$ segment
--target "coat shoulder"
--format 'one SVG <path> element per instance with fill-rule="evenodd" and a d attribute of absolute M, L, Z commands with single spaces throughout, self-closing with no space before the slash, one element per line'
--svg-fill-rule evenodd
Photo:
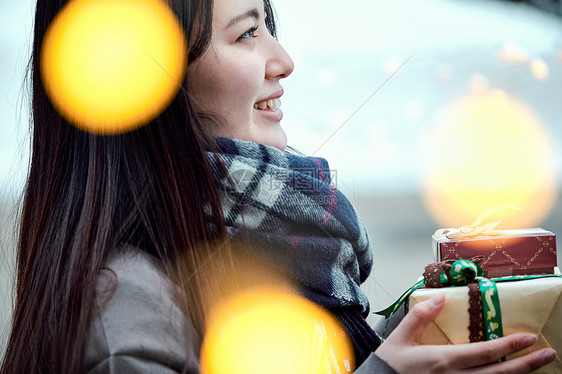
<path fill-rule="evenodd" d="M 200 343 L 194 329 L 188 322 L 175 298 L 175 289 L 158 260 L 137 248 L 127 247 L 115 254 L 100 272 L 96 286 L 96 306 L 90 327 L 85 355 L 86 369 L 91 373 L 103 372 L 107 373 L 148 372 L 165 373 L 182 372 L 186 366 L 189 373 L 199 372 L 198 360 Z"/>

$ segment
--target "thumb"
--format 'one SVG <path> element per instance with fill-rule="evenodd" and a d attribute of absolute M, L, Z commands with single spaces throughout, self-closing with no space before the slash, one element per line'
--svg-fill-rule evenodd
<path fill-rule="evenodd" d="M 429 299 L 414 306 L 393 332 L 389 338 L 399 339 L 404 342 L 413 343 L 417 342 L 425 328 L 439 315 L 445 304 L 445 293 L 439 293 Z"/>

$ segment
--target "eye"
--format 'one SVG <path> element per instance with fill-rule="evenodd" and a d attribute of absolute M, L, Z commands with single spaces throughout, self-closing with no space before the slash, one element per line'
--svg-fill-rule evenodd
<path fill-rule="evenodd" d="M 258 36 L 257 34 L 258 26 L 255 26 L 249 29 L 240 36 L 237 40 L 238 41 L 240 41 L 244 39 L 252 39 L 257 37 Z"/>

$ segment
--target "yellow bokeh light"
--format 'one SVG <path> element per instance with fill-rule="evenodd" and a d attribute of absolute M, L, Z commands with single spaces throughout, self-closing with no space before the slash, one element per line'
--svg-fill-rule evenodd
<path fill-rule="evenodd" d="M 426 163 L 424 173 L 424 199 L 429 211 L 441 226 L 456 227 L 469 224 L 487 208 L 501 204 L 514 204 L 522 209 L 503 212 L 503 228 L 533 227 L 539 225 L 546 217 L 555 203 L 557 192 L 555 179 L 554 156 L 549 139 L 537 117 L 523 104 L 499 90 L 475 91 L 452 104 L 442 112 L 433 131 L 428 136 L 423 152 Z"/>
<path fill-rule="evenodd" d="M 507 62 L 511 62 L 526 63 L 530 60 L 529 53 L 522 47 L 514 43 L 507 43 L 499 50 L 499 56 L 502 61 Z"/>
<path fill-rule="evenodd" d="M 201 373 L 206 374 L 251 374 L 256 373 L 283 374 L 348 373 L 354 371 L 353 352 L 347 336 L 335 318 L 325 310 L 296 294 L 284 289 L 264 286 L 246 291 L 234 297 L 216 309 L 211 318 L 201 352 Z"/>
<path fill-rule="evenodd" d="M 41 74 L 47 94 L 57 109 L 67 120 L 83 130 L 101 134 L 115 134 L 132 130 L 152 120 L 169 104 L 179 89 L 184 76 L 187 62 L 187 47 L 183 30 L 173 13 L 162 0 L 72 0 L 58 14 L 48 29 L 43 42 L 41 53 Z"/>
<path fill-rule="evenodd" d="M 539 80 L 544 80 L 548 78 L 549 74 L 549 68 L 547 64 L 544 60 L 540 59 L 535 59 L 537 60 L 533 60 L 530 64 L 531 70 L 533 74 L 534 77 Z"/>

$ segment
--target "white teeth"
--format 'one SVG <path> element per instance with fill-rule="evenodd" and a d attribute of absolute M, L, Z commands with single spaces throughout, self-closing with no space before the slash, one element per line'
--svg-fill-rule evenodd
<path fill-rule="evenodd" d="M 281 106 L 281 101 L 278 97 L 277 99 L 271 99 L 267 100 L 257 103 L 254 104 L 254 109 L 256 109 L 267 110 L 265 109 L 274 110 Z"/>

